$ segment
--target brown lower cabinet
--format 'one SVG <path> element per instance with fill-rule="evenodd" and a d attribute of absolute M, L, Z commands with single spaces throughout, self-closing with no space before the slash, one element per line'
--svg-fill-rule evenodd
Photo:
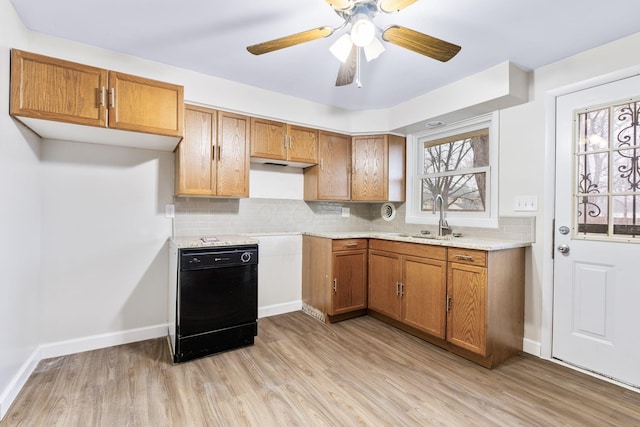
<path fill-rule="evenodd" d="M 328 323 L 366 314 L 367 302 L 367 239 L 331 239 L 304 235 L 303 240 L 303 276 L 302 299 L 306 307 L 313 309 L 318 318 Z"/>
<path fill-rule="evenodd" d="M 371 240 L 369 255 L 369 297 L 368 306 L 370 310 L 375 311 L 423 332 L 442 338 L 445 336 L 445 304 L 447 276 L 446 259 L 446 248 L 398 242 Z"/>
<path fill-rule="evenodd" d="M 336 271 L 340 271 L 340 260 L 335 242 L 350 240 L 334 240 L 303 236 L 303 302 L 328 314 L 330 322 L 362 314 L 360 307 L 367 307 L 366 312 L 372 316 L 488 368 L 493 368 L 522 350 L 524 326 L 524 248 L 487 251 L 373 239 L 357 239 L 360 252 L 365 252 L 362 248 L 368 246 L 368 266 L 367 297 L 361 306 L 350 301 L 340 304 L 337 296 L 341 285 L 348 289 L 350 283 L 360 290 L 362 275 L 340 276 L 336 282 L 339 286 L 334 289 L 332 279 L 337 278 Z M 344 264 L 361 265 L 359 256 Z M 348 313 L 352 316 L 332 316 L 331 313 Z"/>

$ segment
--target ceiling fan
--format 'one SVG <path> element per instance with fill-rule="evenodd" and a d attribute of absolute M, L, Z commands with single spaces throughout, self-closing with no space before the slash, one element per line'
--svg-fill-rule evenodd
<path fill-rule="evenodd" d="M 329 36 L 351 24 L 350 34 L 345 34 L 341 37 L 331 46 L 330 51 L 342 62 L 336 81 L 336 86 L 342 86 L 352 84 L 355 78 L 357 86 L 361 88 L 360 75 L 359 77 L 361 49 L 368 61 L 377 58 L 385 49 L 378 36 L 385 41 L 440 61 L 445 62 L 451 59 L 460 51 L 461 47 L 443 40 L 397 25 L 392 25 L 382 29 L 372 21 L 380 12 L 391 13 L 404 9 L 419 0 L 326 0 L 344 20 L 343 24 L 335 28 L 324 26 L 246 47 L 248 51 L 255 55 L 259 55 L 282 49 Z"/>

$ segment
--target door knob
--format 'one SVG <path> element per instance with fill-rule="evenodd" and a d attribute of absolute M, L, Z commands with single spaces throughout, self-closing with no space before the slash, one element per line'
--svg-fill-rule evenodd
<path fill-rule="evenodd" d="M 558 246 L 557 249 L 560 253 L 565 254 L 565 255 L 569 253 L 570 249 L 570 247 L 569 246 L 565 244 L 562 244 Z"/>

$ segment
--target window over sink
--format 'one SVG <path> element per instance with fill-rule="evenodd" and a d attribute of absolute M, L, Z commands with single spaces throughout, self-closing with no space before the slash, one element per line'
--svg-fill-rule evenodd
<path fill-rule="evenodd" d="M 439 216 L 433 213 L 435 196 L 442 196 L 446 214 L 451 226 L 497 227 L 498 223 L 497 184 L 499 131 L 498 122 L 498 112 L 425 131 L 407 136 L 407 161 L 408 173 L 406 222 L 420 224 L 437 224 Z"/>

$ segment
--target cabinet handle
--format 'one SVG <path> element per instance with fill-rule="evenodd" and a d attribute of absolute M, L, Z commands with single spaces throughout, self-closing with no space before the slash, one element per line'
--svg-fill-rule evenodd
<path fill-rule="evenodd" d="M 104 107 L 106 102 L 106 88 L 103 86 L 99 89 L 100 93 L 100 101 L 99 105 L 100 107 Z"/>
<path fill-rule="evenodd" d="M 446 312 L 448 313 L 450 311 L 451 305 L 451 296 L 449 295 L 447 295 L 446 300 Z"/>
<path fill-rule="evenodd" d="M 216 148 L 218 148 L 214 145 L 212 145 L 212 162 L 215 162 L 216 160 Z"/>
<path fill-rule="evenodd" d="M 217 146 L 218 152 L 218 161 L 221 161 L 221 145 L 219 145 Z"/>
<path fill-rule="evenodd" d="M 473 261 L 473 256 L 465 255 L 456 254 L 454 257 L 457 259 L 471 261 Z"/>
<path fill-rule="evenodd" d="M 404 283 L 401 282 L 400 285 L 400 296 L 403 297 L 404 295 Z"/>
<path fill-rule="evenodd" d="M 400 282 L 398 281 L 396 281 L 396 295 L 399 296 L 400 294 Z"/>
<path fill-rule="evenodd" d="M 288 135 L 289 145 L 289 150 L 293 150 L 293 139 L 291 135 Z"/>
<path fill-rule="evenodd" d="M 115 108 L 115 90 L 114 88 L 110 88 L 109 91 L 110 99 L 110 103 L 109 107 L 111 108 Z"/>
<path fill-rule="evenodd" d="M 320 159 L 320 163 L 321 171 L 325 170 L 324 169 L 323 164 L 323 158 Z"/>
<path fill-rule="evenodd" d="M 358 245 L 358 243 L 356 242 L 350 242 L 352 243 L 347 243 L 346 242 L 345 247 L 357 247 Z"/>
<path fill-rule="evenodd" d="M 337 291 L 337 278 L 334 278 L 333 280 L 334 284 L 333 289 L 335 294 Z"/>

